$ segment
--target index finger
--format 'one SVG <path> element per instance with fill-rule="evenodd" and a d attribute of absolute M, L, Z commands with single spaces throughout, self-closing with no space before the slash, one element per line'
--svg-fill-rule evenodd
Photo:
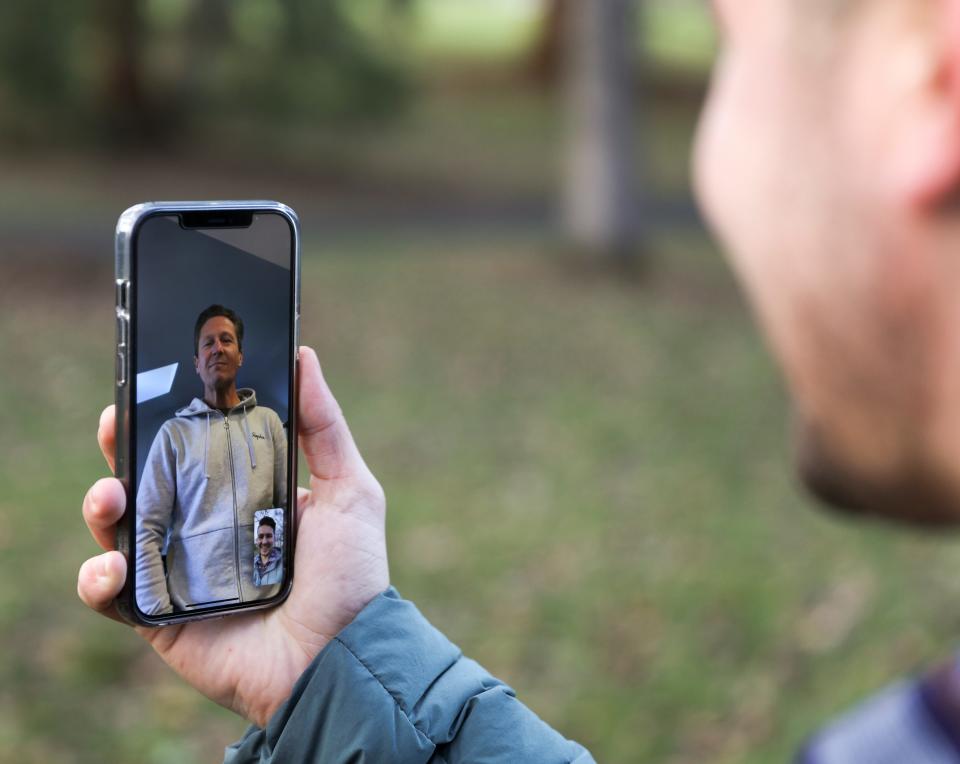
<path fill-rule="evenodd" d="M 77 591 L 80 598 L 91 609 L 119 622 L 124 623 L 117 611 L 114 602 L 116 597 L 120 592 L 126 576 L 126 560 L 119 552 L 112 551 L 87 560 L 81 567 L 78 574 Z"/>
<path fill-rule="evenodd" d="M 101 548 L 112 551 L 116 545 L 116 524 L 124 513 L 126 497 L 121 482 L 114 478 L 100 478 L 88 491 L 84 498 L 82 506 L 82 514 L 91 533 Z"/>
<path fill-rule="evenodd" d="M 112 403 L 104 409 L 100 416 L 97 434 L 97 440 L 102 453 L 107 462 L 112 473 L 115 473 L 115 442 L 116 438 L 115 429 L 115 407 Z"/>

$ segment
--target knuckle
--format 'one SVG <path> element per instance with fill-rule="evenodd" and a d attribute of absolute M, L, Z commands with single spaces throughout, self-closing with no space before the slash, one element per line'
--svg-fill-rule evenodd
<path fill-rule="evenodd" d="M 98 484 L 94 484 L 87 492 L 84 502 L 84 515 L 88 522 L 94 523 L 98 523 L 102 521 L 104 516 L 104 508 L 103 503 L 98 496 Z"/>
<path fill-rule="evenodd" d="M 82 503 L 82 512 L 84 516 L 88 521 L 93 518 L 96 512 L 96 502 L 93 494 L 94 492 L 93 487 L 90 487 L 85 494 Z"/>
<path fill-rule="evenodd" d="M 357 488 L 357 500 L 369 508 L 382 512 L 385 511 L 386 499 L 385 492 L 380 483 L 370 474 L 366 479 L 362 480 Z"/>
<path fill-rule="evenodd" d="M 80 600 L 89 607 L 93 607 L 88 591 L 91 579 L 90 566 L 91 561 L 87 560 L 82 564 L 78 573 L 77 586 L 77 593 Z"/>

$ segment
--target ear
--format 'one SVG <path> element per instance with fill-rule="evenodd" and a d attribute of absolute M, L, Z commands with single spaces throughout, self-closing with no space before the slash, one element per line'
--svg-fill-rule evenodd
<path fill-rule="evenodd" d="M 195 354 L 194 358 L 195 370 L 198 375 L 199 375 L 199 358 Z"/>
<path fill-rule="evenodd" d="M 243 362 L 243 354 L 240 350 L 239 355 L 238 366 L 242 366 Z"/>
<path fill-rule="evenodd" d="M 925 21 L 919 22 L 917 36 L 901 50 L 891 73 L 900 87 L 903 100 L 891 116 L 896 125 L 890 146 L 895 193 L 915 210 L 932 211 L 955 201 L 960 193 L 960 0 L 936 0 L 927 6 Z"/>

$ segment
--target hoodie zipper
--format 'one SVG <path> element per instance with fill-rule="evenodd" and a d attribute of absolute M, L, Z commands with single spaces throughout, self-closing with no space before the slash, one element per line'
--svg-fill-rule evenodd
<path fill-rule="evenodd" d="M 235 466 L 228 416 L 224 414 L 224 422 L 228 446 L 228 450 L 233 494 L 233 511 L 234 527 L 235 555 L 234 559 L 235 565 L 235 572 L 238 595 L 238 597 L 242 603 L 243 598 L 240 567 L 239 532 L 238 511 Z"/>

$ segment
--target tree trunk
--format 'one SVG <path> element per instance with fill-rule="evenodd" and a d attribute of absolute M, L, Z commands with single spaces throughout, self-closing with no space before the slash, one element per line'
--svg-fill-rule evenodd
<path fill-rule="evenodd" d="M 567 10 L 565 77 L 567 133 L 566 165 L 563 210 L 566 233 L 574 247 L 593 257 L 605 258 L 617 265 L 632 267 L 635 263 L 639 224 L 632 174 L 632 70 L 631 41 L 633 36 L 631 0 L 575 0 Z"/>
<path fill-rule="evenodd" d="M 528 80 L 546 89 L 555 86 L 559 81 L 563 73 L 563 62 L 566 43 L 566 36 L 571 0 L 551 0 L 545 0 L 537 33 L 524 64 L 524 72 Z M 582 0 L 572 0 L 574 3 Z"/>
<path fill-rule="evenodd" d="M 106 37 L 106 45 L 101 104 L 102 121 L 111 140 L 116 144 L 133 145 L 143 143 L 147 137 L 144 133 L 151 130 L 142 78 L 141 52 L 142 46 L 142 21 L 138 3 L 130 0 L 101 0 L 99 6 L 101 10 L 101 23 Z"/>

